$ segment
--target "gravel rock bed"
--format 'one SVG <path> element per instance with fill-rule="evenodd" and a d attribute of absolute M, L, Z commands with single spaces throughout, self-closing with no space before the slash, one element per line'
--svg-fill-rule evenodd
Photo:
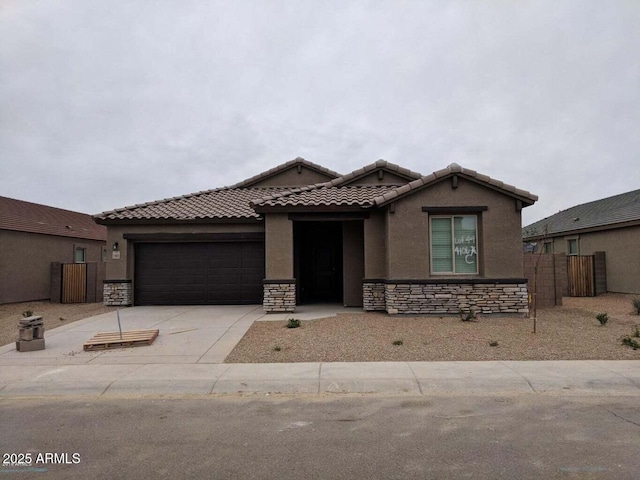
<path fill-rule="evenodd" d="M 23 317 L 22 313 L 30 309 L 34 315 L 39 315 L 43 316 L 45 331 L 45 340 L 46 338 L 46 332 L 60 326 L 90 317 L 114 311 L 117 307 L 106 307 L 101 303 L 73 304 L 63 304 L 53 303 L 46 301 L 39 301 L 37 302 L 29 302 L 0 305 L 0 346 L 8 344 L 17 340 L 18 334 L 18 322 Z"/>
<path fill-rule="evenodd" d="M 379 313 L 345 314 L 330 318 L 302 321 L 299 328 L 286 328 L 286 322 L 256 322 L 226 359 L 226 363 L 332 362 L 413 361 L 532 360 L 640 359 L 640 350 L 634 350 L 621 344 L 620 337 L 633 334 L 636 325 L 640 325 L 640 316 L 632 314 L 631 295 L 607 294 L 593 298 L 565 298 L 561 307 L 538 310 L 537 333 L 532 333 L 533 320 L 529 318 L 483 317 L 473 322 L 462 322 L 459 317 L 394 317 Z M 601 326 L 594 316 L 600 312 L 607 312 L 610 318 L 607 325 Z M 400 340 L 402 345 L 393 345 Z"/>

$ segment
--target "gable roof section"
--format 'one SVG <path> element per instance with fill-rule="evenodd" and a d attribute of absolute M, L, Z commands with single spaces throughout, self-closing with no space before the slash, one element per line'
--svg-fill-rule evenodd
<path fill-rule="evenodd" d="M 382 206 L 389 203 L 411 194 L 416 191 L 455 175 L 458 175 L 469 180 L 513 197 L 522 201 L 524 206 L 530 206 L 538 200 L 537 196 L 527 191 L 519 189 L 513 186 L 479 173 L 474 170 L 464 168 L 456 163 L 453 163 L 445 168 L 387 192 L 372 201 L 377 206 Z"/>
<path fill-rule="evenodd" d="M 340 177 L 341 174 L 299 157 L 295 159 L 284 163 L 261 173 L 233 185 L 228 188 L 247 188 L 287 170 L 298 167 L 304 167 L 316 172 L 323 174 L 330 177 L 336 178 Z"/>
<path fill-rule="evenodd" d="M 561 211 L 556 214 L 538 221 L 523 228 L 523 238 L 538 238 L 544 235 L 551 236 L 556 236 L 593 229 L 601 230 L 601 229 L 622 227 L 631 224 L 640 224 L 640 190 L 633 191 L 578 205 Z"/>
<path fill-rule="evenodd" d="M 93 240 L 106 241 L 106 228 L 95 223 L 90 215 L 10 198 L 6 197 L 0 197 L 0 229 L 15 231 L 59 236 Z"/>
<path fill-rule="evenodd" d="M 415 180 L 421 178 L 421 174 L 410 170 L 385 160 L 381 159 L 373 163 L 365 166 L 352 172 L 335 179 L 332 186 L 341 185 L 347 185 L 375 172 L 380 170 L 390 172 L 409 181 Z"/>
<path fill-rule="evenodd" d="M 252 206 L 259 212 L 271 208 L 285 207 L 345 205 L 355 206 L 363 208 L 380 207 L 414 193 L 446 178 L 457 175 L 520 200 L 527 206 L 537 201 L 538 197 L 528 192 L 481 174 L 473 170 L 466 169 L 454 163 L 425 177 L 396 165 L 380 160 L 375 163 L 329 182 L 287 190 L 252 202 Z M 380 168 L 385 168 L 391 165 L 418 178 L 406 184 L 397 186 L 349 186 L 350 182 Z M 329 198 L 331 203 L 326 203 Z"/>
<path fill-rule="evenodd" d="M 379 160 L 366 166 L 327 182 L 295 188 L 285 190 L 251 202 L 251 206 L 258 211 L 272 208 L 289 207 L 345 206 L 366 208 L 375 205 L 372 200 L 393 189 L 400 185 L 349 185 L 379 170 L 389 171 L 408 180 L 421 178 L 420 174 L 384 160 Z"/>

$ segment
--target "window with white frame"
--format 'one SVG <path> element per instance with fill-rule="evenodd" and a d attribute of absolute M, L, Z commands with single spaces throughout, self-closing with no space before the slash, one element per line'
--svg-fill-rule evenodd
<path fill-rule="evenodd" d="M 579 251 L 578 239 L 577 238 L 567 239 L 567 254 L 570 255 L 578 255 Z"/>
<path fill-rule="evenodd" d="M 433 216 L 430 221 L 431 253 L 431 273 L 470 274 L 478 274 L 477 217 L 474 215 Z"/>

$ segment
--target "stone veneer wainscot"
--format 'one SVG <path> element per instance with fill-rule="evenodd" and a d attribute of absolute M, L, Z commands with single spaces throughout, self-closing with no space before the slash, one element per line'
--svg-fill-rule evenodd
<path fill-rule="evenodd" d="M 264 285 L 263 308 L 266 313 L 276 312 L 294 312 L 296 304 L 296 287 L 295 280 L 264 280 Z"/>
<path fill-rule="evenodd" d="M 514 279 L 510 280 L 486 280 L 480 281 L 448 280 L 443 282 L 429 281 L 407 281 L 363 282 L 364 310 L 385 310 L 390 314 L 454 315 L 471 311 L 484 314 L 507 314 L 521 316 L 528 314 L 528 295 L 526 279 Z M 380 292 L 384 288 L 384 302 L 380 298 Z"/>
<path fill-rule="evenodd" d="M 132 284 L 131 280 L 105 280 L 103 286 L 103 302 L 105 306 L 128 306 L 132 305 Z"/>

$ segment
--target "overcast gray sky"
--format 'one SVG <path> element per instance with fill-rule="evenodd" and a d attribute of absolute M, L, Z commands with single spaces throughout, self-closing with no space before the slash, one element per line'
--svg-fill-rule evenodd
<path fill-rule="evenodd" d="M 93 214 L 129 205 L 231 184 L 299 156 L 345 174 L 381 158 L 427 175 L 454 162 L 537 194 L 540 202 L 522 212 L 525 225 L 577 204 L 640 188 L 640 1 L 572 1 L 269 1 L 0 0 L 0 195 Z"/>

